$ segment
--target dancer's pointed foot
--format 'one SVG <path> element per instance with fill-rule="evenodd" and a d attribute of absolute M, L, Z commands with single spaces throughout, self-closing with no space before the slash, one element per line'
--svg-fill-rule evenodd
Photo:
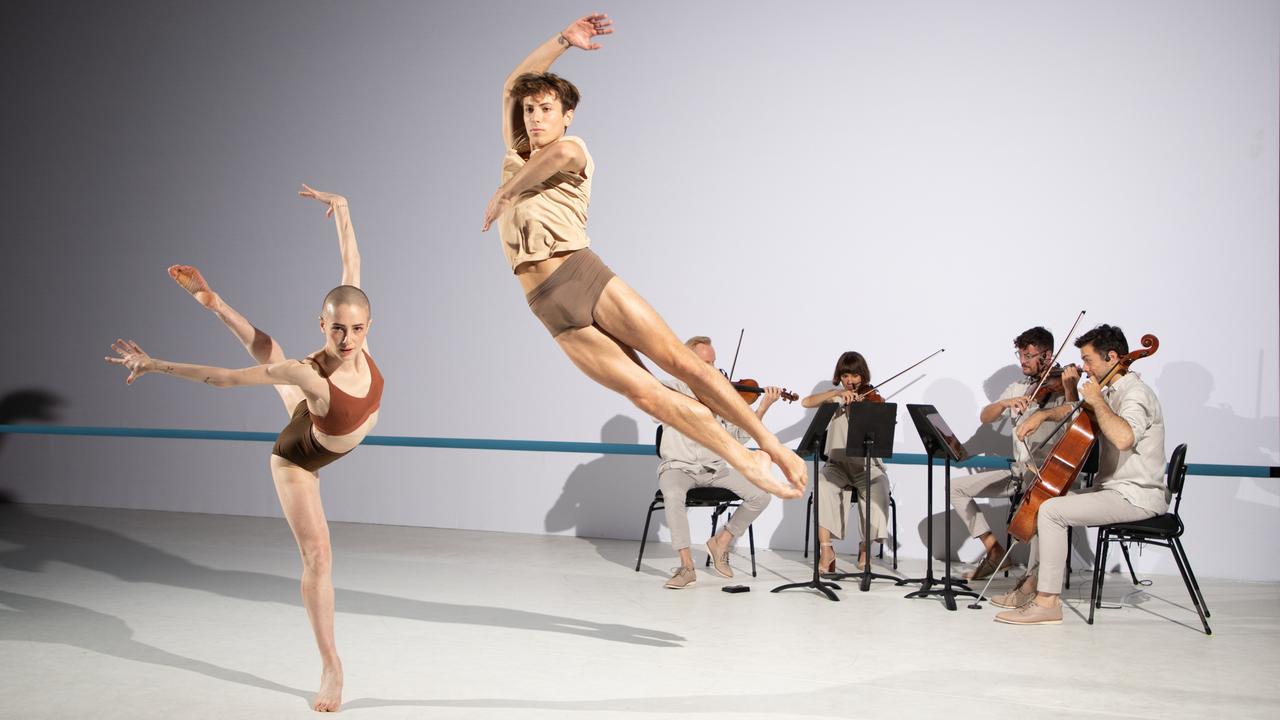
<path fill-rule="evenodd" d="M 800 496 L 800 491 L 790 486 L 777 482 L 772 473 L 773 461 L 769 454 L 761 450 L 751 451 L 751 461 L 747 468 L 742 469 L 742 473 L 747 480 L 764 491 L 784 499 L 792 499 Z"/>
<path fill-rule="evenodd" d="M 779 444 L 775 449 L 769 452 L 770 456 L 782 471 L 794 493 L 782 497 L 799 497 L 807 486 L 808 480 L 808 469 L 806 463 L 794 451 Z"/>
<path fill-rule="evenodd" d="M 187 265 L 173 265 L 168 268 L 168 273 L 175 282 L 192 295 L 195 300 L 203 306 L 210 310 L 215 310 L 219 299 L 218 295 L 212 290 L 197 268 Z"/>
<path fill-rule="evenodd" d="M 332 666 L 326 666 L 322 672 L 321 683 L 313 702 L 312 709 L 318 712 L 336 712 L 340 709 L 343 684 L 343 673 L 340 663 Z"/>

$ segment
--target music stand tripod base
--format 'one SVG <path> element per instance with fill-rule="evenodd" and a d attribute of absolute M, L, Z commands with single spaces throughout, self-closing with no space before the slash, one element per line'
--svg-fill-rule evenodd
<path fill-rule="evenodd" d="M 838 405 L 831 403 L 826 403 L 820 406 L 796 450 L 801 455 L 812 452 L 813 460 L 813 482 L 817 482 L 822 447 L 825 443 L 827 427 Z M 839 601 L 839 597 L 832 591 L 841 589 L 838 584 L 823 579 L 820 573 L 818 543 L 819 495 L 815 486 L 813 491 L 812 518 L 814 551 L 812 565 L 812 578 L 808 581 L 784 584 L 772 589 L 771 592 L 775 593 L 790 589 L 807 588 L 818 590 L 831 601 Z"/>

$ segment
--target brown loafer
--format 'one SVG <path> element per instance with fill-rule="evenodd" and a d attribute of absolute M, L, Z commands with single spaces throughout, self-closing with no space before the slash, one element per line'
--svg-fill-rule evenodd
<path fill-rule="evenodd" d="M 963 578 L 966 580 L 985 580 L 995 573 L 1000 572 L 1011 567 L 1012 563 L 1007 553 L 1005 553 L 1004 562 L 998 565 L 999 559 L 989 552 L 982 559 L 978 566 L 970 573 Z"/>

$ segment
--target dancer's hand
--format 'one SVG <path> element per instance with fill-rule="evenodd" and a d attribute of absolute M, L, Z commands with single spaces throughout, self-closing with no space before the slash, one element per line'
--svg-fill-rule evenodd
<path fill-rule="evenodd" d="M 107 363 L 122 365 L 131 372 L 125 382 L 130 385 L 139 377 L 154 370 L 154 360 L 139 346 L 134 342 L 130 340 L 117 339 L 111 347 L 120 357 L 105 357 L 104 359 Z"/>
<path fill-rule="evenodd" d="M 594 37 L 613 33 L 612 22 L 605 13 L 593 13 L 577 20 L 564 29 L 561 34 L 570 45 L 585 50 L 596 50 L 602 47 L 599 43 L 591 42 Z"/>
<path fill-rule="evenodd" d="M 502 188 L 499 188 L 492 197 L 487 206 L 483 222 L 482 232 L 487 231 L 495 220 L 508 210 L 510 209 L 513 203 L 511 199 L 507 197 Z"/>
<path fill-rule="evenodd" d="M 302 188 L 298 193 L 299 197 L 315 199 L 329 206 L 324 217 L 330 218 L 338 207 L 346 206 L 348 203 L 346 198 L 338 194 L 318 191 L 303 183 Z"/>

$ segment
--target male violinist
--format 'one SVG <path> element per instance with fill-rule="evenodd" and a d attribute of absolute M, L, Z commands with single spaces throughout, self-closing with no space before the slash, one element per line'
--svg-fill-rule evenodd
<path fill-rule="evenodd" d="M 1022 440 L 1015 435 L 1012 442 L 1014 463 L 1009 470 L 992 470 L 952 479 L 950 502 L 973 538 L 980 539 L 986 550 L 978 565 L 965 579 L 981 580 L 1009 566 L 1004 549 L 990 527 L 974 499 L 978 497 L 1010 497 L 1028 482 L 1053 446 L 1055 424 L 1050 424 Z M 1014 340 L 1013 345 L 1024 377 L 1008 386 L 999 398 L 980 410 L 980 421 L 986 424 L 1002 422 L 1007 413 L 1015 431 L 1030 418 L 1029 410 L 1050 409 L 1063 405 L 1065 388 L 1045 394 L 1038 403 L 1033 396 L 1043 377 L 1050 372 L 1054 341 L 1052 333 L 1043 327 L 1037 326 L 1020 333 Z M 1076 400 L 1072 386 L 1070 401 Z"/>
<path fill-rule="evenodd" d="M 768 505 L 771 499 L 770 495 L 736 472 L 731 472 L 722 458 L 669 425 L 664 427 L 658 451 L 662 460 L 658 468 L 659 483 L 672 545 L 679 555 L 681 563 L 664 586 L 670 589 L 682 589 L 696 584 L 696 573 L 690 549 L 690 533 L 685 502 L 688 491 L 696 487 L 717 487 L 729 490 L 743 499 L 741 506 L 728 522 L 706 545 L 714 572 L 727 579 L 734 576 L 727 557 L 733 540 L 744 532 Z M 699 359 L 715 368 L 716 354 L 709 337 L 696 335 L 685 342 Z M 755 413 L 760 420 L 781 395 L 779 387 L 765 387 Z M 751 438 L 745 431 L 722 418 L 717 418 L 726 431 L 737 441 L 745 444 Z M 676 378 L 664 383 L 671 389 L 692 398 L 694 394 L 687 384 Z"/>
<path fill-rule="evenodd" d="M 1165 456 L 1163 412 L 1155 393 L 1133 371 L 1113 376 L 1104 388 L 1099 384 L 1128 351 L 1128 343 L 1120 328 L 1101 324 L 1076 339 L 1083 368 L 1090 380 L 1077 388 L 1085 409 L 1092 415 L 1099 448 L 1098 471 L 1092 488 L 1045 501 L 1039 508 L 1036 534 L 1031 541 L 1031 557 L 1026 574 L 1010 593 L 992 598 L 992 604 L 1009 609 L 995 616 L 997 622 L 1019 625 L 1060 624 L 1062 620 L 1061 593 L 1068 547 L 1067 532 L 1069 527 L 1140 521 L 1167 511 L 1170 495 L 1164 483 Z M 1071 416 L 1075 404 L 1037 410 L 1015 430 L 1019 438 L 1028 438 L 1043 425 L 1055 425 Z M 1071 365 L 1062 372 L 1064 388 L 1076 389 L 1081 372 Z"/>

